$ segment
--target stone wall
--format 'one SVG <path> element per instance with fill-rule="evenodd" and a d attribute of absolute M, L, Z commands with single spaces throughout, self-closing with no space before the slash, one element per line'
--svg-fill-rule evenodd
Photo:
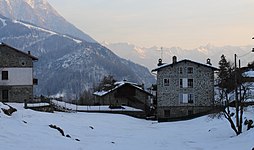
<path fill-rule="evenodd" d="M 158 116 L 159 119 L 164 118 L 178 118 L 182 117 L 189 116 L 196 114 L 202 113 L 209 112 L 211 111 L 213 107 L 211 106 L 175 106 L 169 107 L 171 106 L 167 107 L 166 106 L 162 107 L 158 107 L 158 108 L 157 112 Z M 169 111 L 170 115 L 171 116 L 167 116 L 166 112 Z"/>
<path fill-rule="evenodd" d="M 19 102 L 23 103 L 25 99 L 28 100 L 32 99 L 33 97 L 33 86 L 9 86 L 7 87 L 0 87 L 0 101 L 11 102 Z M 8 90 L 8 100 L 3 100 L 2 97 L 2 90 Z"/>
<path fill-rule="evenodd" d="M 13 50 L 13 49 L 6 46 L 0 46 L 0 57 L 1 55 L 0 63 L 0 67 L 33 67 L 33 59 L 28 56 L 20 52 Z"/>

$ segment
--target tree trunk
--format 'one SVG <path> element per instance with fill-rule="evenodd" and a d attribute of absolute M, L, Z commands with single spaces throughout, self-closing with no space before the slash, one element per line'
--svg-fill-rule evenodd
<path fill-rule="evenodd" d="M 229 121 L 231 127 L 236 134 L 237 135 L 241 134 L 238 132 L 236 127 L 230 115 L 231 114 L 229 114 L 225 111 L 224 110 L 224 114 L 225 118 Z"/>

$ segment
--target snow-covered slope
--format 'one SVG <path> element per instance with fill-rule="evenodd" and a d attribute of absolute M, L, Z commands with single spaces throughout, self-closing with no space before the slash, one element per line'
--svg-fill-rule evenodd
<path fill-rule="evenodd" d="M 96 42 L 96 41 L 86 34 L 67 21 L 60 15 L 58 13 L 47 1 L 48 0 L 0 0 L 0 14 L 4 16 L 12 19 L 25 21 L 50 30 L 65 34 L 71 35 L 71 36 L 85 40 L 89 42 Z"/>
<path fill-rule="evenodd" d="M 23 104 L 9 104 L 19 110 L 11 116 L 6 116 L 0 109 L 0 141 L 1 149 L 15 150 L 19 149 L 30 150 L 52 150 L 60 149 L 63 150 L 125 150 L 139 150 L 143 149 L 148 150 L 229 150 L 251 150 L 254 146 L 253 140 L 254 138 L 254 129 L 247 131 L 238 136 L 231 130 L 227 121 L 220 119 L 211 119 L 206 116 L 187 121 L 164 123 L 159 123 L 151 121 L 137 119 L 123 115 L 111 114 L 81 113 L 62 113 L 58 112 L 54 113 L 47 113 L 37 112 L 30 110 L 26 110 L 22 108 Z M 65 135 L 70 134 L 71 138 L 64 137 L 56 130 L 49 127 L 51 124 L 59 127 L 63 129 Z M 253 119 L 254 113 L 253 108 L 248 108 L 245 114 Z M 1 102 L 0 107 L 5 107 Z"/>
<path fill-rule="evenodd" d="M 156 46 L 148 48 L 138 46 L 128 43 L 111 43 L 103 42 L 102 44 L 110 49 L 119 56 L 123 58 L 128 59 L 135 62 L 139 64 L 141 64 L 147 67 L 151 70 L 155 68 L 158 62 L 158 59 L 161 58 L 161 54 L 163 58 L 163 62 L 167 63 L 171 63 L 172 61 L 172 57 L 177 55 L 178 59 L 178 60 L 183 59 L 189 59 L 197 61 L 202 63 L 206 63 L 206 59 L 209 58 L 211 59 L 213 66 L 217 66 L 219 61 L 222 54 L 224 54 L 227 58 L 228 59 L 233 61 L 233 55 L 236 54 L 241 57 L 242 65 L 245 65 L 250 62 L 253 61 L 254 54 L 251 54 L 250 52 L 254 46 L 229 46 L 217 47 L 210 44 L 193 49 L 183 49 L 179 47 L 170 47 L 172 48 L 163 47 L 163 52 L 161 53 L 161 47 L 156 47 Z"/>

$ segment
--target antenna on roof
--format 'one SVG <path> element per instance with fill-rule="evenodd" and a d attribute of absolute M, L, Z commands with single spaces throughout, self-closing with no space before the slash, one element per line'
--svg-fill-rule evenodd
<path fill-rule="evenodd" d="M 163 59 L 163 47 L 161 47 L 161 59 Z"/>

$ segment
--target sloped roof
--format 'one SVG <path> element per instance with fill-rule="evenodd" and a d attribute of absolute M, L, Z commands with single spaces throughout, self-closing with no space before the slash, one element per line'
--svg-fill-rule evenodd
<path fill-rule="evenodd" d="M 124 81 L 120 81 L 122 82 L 115 82 L 116 87 L 110 90 L 106 91 L 97 91 L 92 94 L 98 96 L 100 96 L 101 97 L 106 95 L 116 90 L 116 89 L 120 89 L 118 88 L 122 87 L 126 85 L 129 85 L 139 90 L 140 90 L 140 91 L 152 96 L 152 94 L 144 90 L 140 87 L 139 88 L 138 84 L 130 82 Z"/>
<path fill-rule="evenodd" d="M 4 46 L 9 48 L 17 52 L 25 55 L 31 58 L 33 59 L 31 60 L 38 60 L 38 58 L 34 56 L 32 56 L 32 55 L 19 50 L 4 43 L 0 43 L 0 47 L 4 47 Z"/>
<path fill-rule="evenodd" d="M 210 68 L 214 70 L 219 70 L 219 69 L 208 64 L 204 64 L 190 60 L 186 59 L 170 64 L 164 64 L 160 66 L 159 66 L 156 68 L 152 70 L 152 72 L 161 70 L 161 69 L 171 66 L 173 66 L 180 63 L 184 62 L 188 62 L 192 63 L 206 67 Z"/>

